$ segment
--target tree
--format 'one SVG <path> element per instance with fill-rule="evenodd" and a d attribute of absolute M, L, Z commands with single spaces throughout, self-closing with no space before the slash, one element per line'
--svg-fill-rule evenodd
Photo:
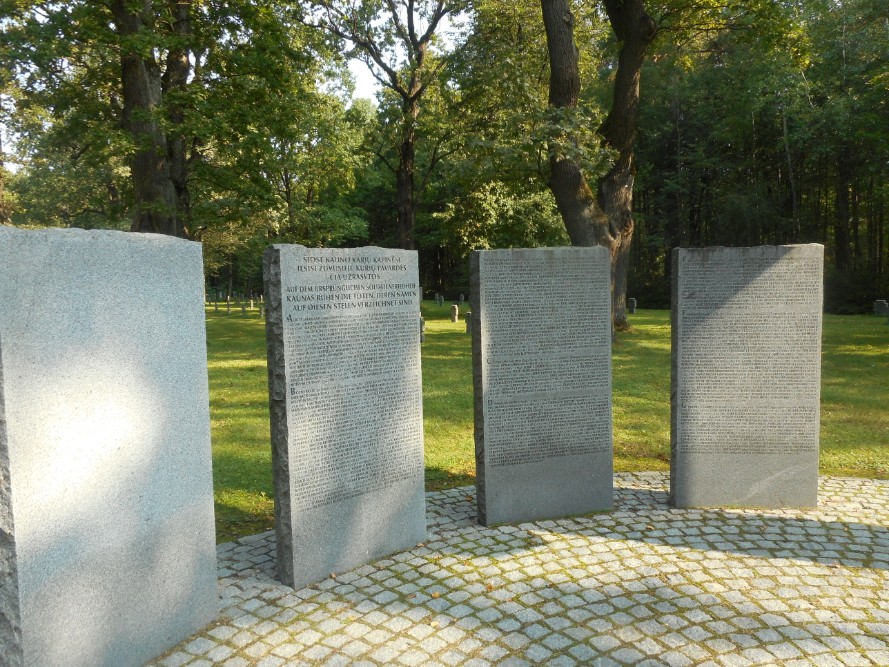
<path fill-rule="evenodd" d="M 399 245 L 406 249 L 415 249 L 416 204 L 417 186 L 416 179 L 417 127 L 422 101 L 430 86 L 434 85 L 446 59 L 433 56 L 432 45 L 444 18 L 461 10 L 463 3 L 459 0 L 364 0 L 357 2 L 345 2 L 338 0 L 322 0 L 311 3 L 317 10 L 314 24 L 353 44 L 352 55 L 356 55 L 364 61 L 377 81 L 397 97 L 400 113 L 396 164 L 391 165 L 396 178 L 396 199 Z"/>
<path fill-rule="evenodd" d="M 7 92 L 10 88 L 10 74 L 0 69 L 0 225 L 10 225 L 12 219 L 13 205 L 7 187 L 11 175 L 6 166 L 6 156 L 4 152 L 4 130 L 8 125 L 9 112 L 8 111 Z"/>
<path fill-rule="evenodd" d="M 885 29 L 885 10 L 875 0 L 813 1 L 804 4 L 779 2 L 766 21 L 758 8 L 756 28 L 710 31 L 674 50 L 663 49 L 656 63 L 650 62 L 646 72 L 648 99 L 640 118 L 639 171 L 636 190 L 638 236 L 633 253 L 635 291 L 644 290 L 646 302 L 666 304 L 669 300 L 670 249 L 678 245 L 746 245 L 817 242 L 825 244 L 826 274 L 825 307 L 831 311 L 862 311 L 889 289 L 885 216 L 887 201 L 887 118 L 885 110 L 889 65 L 880 36 Z"/>
<path fill-rule="evenodd" d="M 188 43 L 190 35 L 190 3 L 186 0 L 171 0 L 164 6 L 165 14 L 158 17 L 158 7 L 150 0 L 143 0 L 138 4 L 124 0 L 112 0 L 110 7 L 116 34 L 119 38 L 123 127 L 130 133 L 134 148 L 129 158 L 134 195 L 132 231 L 185 236 L 188 201 L 183 138 L 174 131 L 167 132 L 158 113 L 164 102 L 164 94 L 175 88 L 184 86 L 190 70 Z M 155 54 L 161 37 L 176 37 L 177 43 L 166 50 L 166 68 L 163 72 Z M 183 110 L 177 105 L 171 105 L 167 118 L 172 124 L 181 124 Z M 155 31 L 159 24 L 163 26 L 165 34 Z"/>
<path fill-rule="evenodd" d="M 579 246 L 602 245 L 610 249 L 612 268 L 612 307 L 614 326 L 626 327 L 626 278 L 633 231 L 632 202 L 634 171 L 633 156 L 640 97 L 640 74 L 646 50 L 656 35 L 656 27 L 640 0 L 605 0 L 603 4 L 614 32 L 621 44 L 614 84 L 614 91 L 610 110 L 599 131 L 616 156 L 613 166 L 600 180 L 595 194 L 588 183 L 578 160 L 554 146 L 550 153 L 550 185 L 572 243 Z M 578 64 L 578 50 L 574 40 L 574 17 L 568 0 L 541 0 L 551 69 L 549 103 L 556 110 L 577 108 L 581 85 Z"/>
<path fill-rule="evenodd" d="M 184 236 L 186 232 L 178 207 L 177 185 L 185 188 L 181 159 L 177 161 L 175 135 L 169 131 L 179 119 L 175 105 L 165 105 L 164 94 L 184 84 L 189 72 L 189 2 L 171 0 L 164 2 L 112 0 L 108 3 L 54 3 L 28 2 L 6 3 L 5 20 L 0 26 L 5 43 L 3 57 L 12 73 L 11 94 L 17 106 L 14 122 L 29 150 L 42 146 L 58 155 L 69 152 L 73 164 L 81 160 L 94 164 L 97 155 L 126 155 L 132 182 L 131 229 Z M 34 122 L 37 114 L 44 114 L 43 122 Z M 166 59 L 165 70 L 159 63 Z"/>
<path fill-rule="evenodd" d="M 273 138 L 288 129 L 294 109 L 316 108 L 307 98 L 333 100 L 333 93 L 319 93 L 317 89 L 342 90 L 334 46 L 300 23 L 292 12 L 280 7 L 264 8 L 247 1 L 194 3 L 169 0 L 133 2 L 115 0 L 109 3 L 69 3 L 7 2 L 6 20 L 1 25 L 0 56 L 8 68 L 9 119 L 24 169 L 16 182 L 22 211 L 32 223 L 118 227 L 121 215 L 131 216 L 131 229 L 207 238 L 208 228 L 246 226 L 245 237 L 253 235 L 256 212 L 274 203 L 271 181 L 262 179 L 276 159 Z M 119 178 L 122 163 L 131 171 L 126 183 Z M 301 122 L 311 124 L 305 112 L 296 114 Z M 57 196 L 63 180 L 66 197 Z M 242 105 L 231 100 L 252 100 Z"/>

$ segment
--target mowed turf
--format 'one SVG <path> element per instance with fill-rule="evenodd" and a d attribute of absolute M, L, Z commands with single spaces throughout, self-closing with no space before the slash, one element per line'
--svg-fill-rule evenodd
<path fill-rule="evenodd" d="M 207 326 L 217 538 L 220 543 L 273 527 L 273 500 L 264 324 L 255 310 L 248 315 L 217 313 L 210 308 L 207 317 Z M 825 474 L 889 479 L 889 328 L 882 317 L 825 315 L 822 354 L 821 471 Z M 613 349 L 613 402 L 615 470 L 622 471 L 669 469 L 670 405 L 670 338 L 669 311 L 641 311 L 631 317 L 632 331 L 621 334 Z M 473 405 L 470 336 L 465 333 L 465 322 L 450 323 L 450 302 L 440 306 L 428 300 L 421 306 L 426 320 L 426 342 L 422 345 L 424 421 L 427 489 L 440 489 L 474 482 Z"/>

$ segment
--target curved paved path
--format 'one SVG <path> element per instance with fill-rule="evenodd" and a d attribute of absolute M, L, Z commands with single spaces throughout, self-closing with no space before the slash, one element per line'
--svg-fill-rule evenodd
<path fill-rule="evenodd" d="M 889 665 L 889 481 L 821 478 L 817 510 L 674 510 L 667 508 L 667 475 L 658 472 L 615 475 L 615 512 L 585 517 L 490 528 L 475 525 L 474 487 L 427 493 L 428 543 L 296 592 L 274 580 L 274 533 L 267 533 L 218 546 L 223 612 L 218 622 L 151 664 L 159 666 L 404 665 L 476 667 L 537 664 L 562 665 Z"/>

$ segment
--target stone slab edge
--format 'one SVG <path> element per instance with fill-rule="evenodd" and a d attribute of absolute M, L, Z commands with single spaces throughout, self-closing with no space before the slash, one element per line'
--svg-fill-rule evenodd
<path fill-rule="evenodd" d="M 678 391 L 677 386 L 678 382 L 678 347 L 679 343 L 678 322 L 679 272 L 680 253 L 681 249 L 677 247 L 671 251 L 671 312 L 670 316 L 671 330 L 671 373 L 670 396 L 671 411 L 670 428 L 670 474 L 668 500 L 670 506 L 675 508 L 676 504 L 675 490 L 678 482 L 678 469 L 679 457 L 676 445 L 678 434 L 678 427 L 679 411 L 677 406 Z"/>
<path fill-rule="evenodd" d="M 475 459 L 476 481 L 476 501 L 479 522 L 483 525 L 488 525 L 486 513 L 485 477 L 484 408 L 481 327 L 481 290 L 480 267 L 480 251 L 473 251 L 470 255 L 470 303 L 473 322 L 471 324 L 471 339 L 473 374 L 474 422 Z"/>
<path fill-rule="evenodd" d="M 18 581 L 17 561 L 14 537 L 8 435 L 6 426 L 3 371 L 3 346 L 0 338 L 0 656 L 4 665 L 11 667 L 21 667 L 24 659 L 23 653 Z"/>
<path fill-rule="evenodd" d="M 270 420 L 274 490 L 274 504 L 278 575 L 282 582 L 288 585 L 294 585 L 289 464 L 288 429 L 286 395 L 287 389 L 283 321 L 281 267 L 281 253 L 279 247 L 271 246 L 264 251 L 263 262 L 264 289 L 266 297 L 266 327 Z"/>

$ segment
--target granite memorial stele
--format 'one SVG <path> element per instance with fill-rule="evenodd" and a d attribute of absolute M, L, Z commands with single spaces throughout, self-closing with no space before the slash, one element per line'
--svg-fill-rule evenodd
<path fill-rule="evenodd" d="M 161 235 L 58 229 L 35 231 L 0 226 L 0 663 L 13 667 L 135 667 L 153 659 L 212 621 L 218 612 L 201 245 Z"/>
<path fill-rule="evenodd" d="M 418 264 L 416 252 L 368 247 L 353 249 L 317 249 L 294 245 L 275 245 L 266 250 L 264 261 L 278 571 L 282 582 L 299 588 L 389 554 L 411 548 L 426 538 L 425 512 Z"/>
<path fill-rule="evenodd" d="M 610 257 L 605 247 L 581 248 L 557 248 L 475 251 L 470 258 L 472 329 L 477 501 L 479 521 L 486 526 L 576 515 L 611 509 L 613 492 L 611 374 Z"/>
<path fill-rule="evenodd" d="M 673 253 L 672 354 L 672 397 L 670 501 L 675 507 L 704 507 L 713 506 L 782 508 L 809 507 L 817 505 L 820 407 L 820 371 L 823 289 L 823 246 L 813 244 L 740 248 L 675 249 Z"/>

